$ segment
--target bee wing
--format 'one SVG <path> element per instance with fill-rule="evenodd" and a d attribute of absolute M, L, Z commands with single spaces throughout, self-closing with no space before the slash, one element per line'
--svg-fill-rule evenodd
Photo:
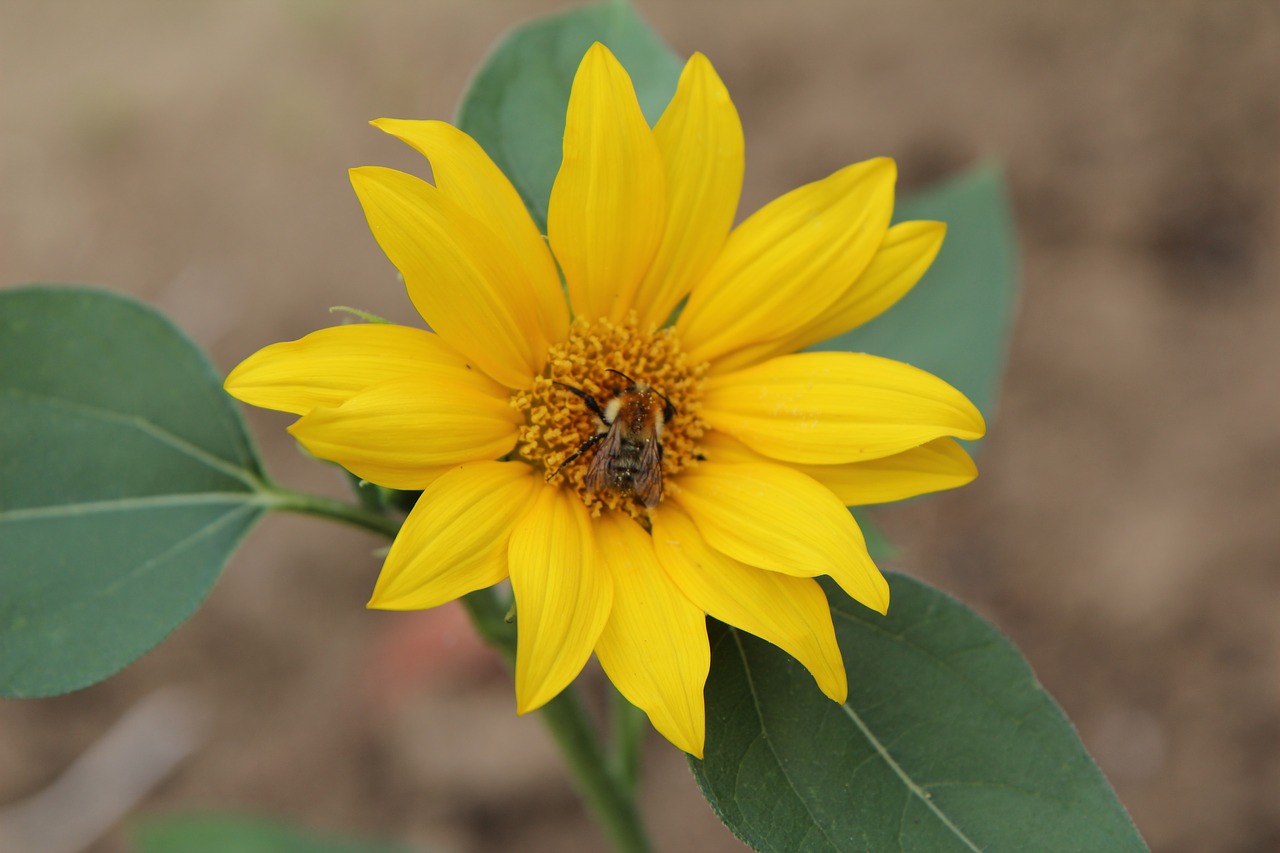
<path fill-rule="evenodd" d="M 634 491 L 644 505 L 649 508 L 656 506 L 662 497 L 662 445 L 655 437 L 645 440 L 639 469 L 635 474 L 633 480 Z"/>
<path fill-rule="evenodd" d="M 621 452 L 622 438 L 621 431 L 616 422 L 610 427 L 607 434 L 598 447 L 589 465 L 584 484 L 588 492 L 595 493 L 606 490 L 611 486 L 610 477 L 611 460 L 615 458 Z"/>

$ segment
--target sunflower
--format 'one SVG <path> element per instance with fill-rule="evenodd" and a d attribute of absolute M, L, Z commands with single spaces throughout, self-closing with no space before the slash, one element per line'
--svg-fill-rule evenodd
<path fill-rule="evenodd" d="M 890 501 L 965 484 L 977 471 L 957 441 L 983 435 L 983 417 L 961 393 L 927 372 L 870 354 L 798 351 L 876 317 L 914 285 L 937 254 L 945 228 L 934 221 L 890 224 L 896 171 L 888 158 L 858 163 L 781 196 L 733 228 L 743 172 L 743 135 L 735 107 L 707 58 L 694 54 L 657 126 L 647 125 L 626 71 L 602 44 L 588 50 L 571 86 L 561 166 L 550 197 L 545 240 L 508 179 L 472 138 L 444 122 L 381 119 L 372 123 L 428 157 L 435 184 L 383 167 L 354 168 L 350 176 L 375 238 L 402 276 L 412 302 L 431 330 L 377 323 L 330 328 L 258 351 L 230 373 L 225 388 L 244 402 L 301 416 L 289 430 L 306 449 L 379 486 L 422 492 L 390 549 L 369 606 L 423 610 L 510 579 L 517 624 L 515 690 L 519 714 L 538 708 L 567 687 L 594 652 L 606 674 L 673 744 L 700 757 L 705 739 L 703 688 L 709 669 L 707 614 L 777 644 L 807 668 L 824 694 L 840 703 L 847 695 L 846 675 L 818 575 L 829 575 L 850 597 L 883 614 L 890 593 L 847 506 Z"/>

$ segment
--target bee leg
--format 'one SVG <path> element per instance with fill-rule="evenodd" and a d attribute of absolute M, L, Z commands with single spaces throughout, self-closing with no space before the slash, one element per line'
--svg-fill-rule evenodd
<path fill-rule="evenodd" d="M 583 442 L 576 451 L 566 458 L 556 470 L 548 474 L 546 478 L 548 482 L 569 464 L 577 459 L 606 436 L 607 432 L 600 432 Z"/>
<path fill-rule="evenodd" d="M 590 395 L 578 388 L 553 380 L 553 383 L 569 391 L 582 399 L 590 410 L 607 426 L 608 422 L 605 417 L 603 411 L 595 399 Z"/>
<path fill-rule="evenodd" d="M 653 391 L 663 400 L 665 405 L 663 411 L 664 421 L 668 421 L 668 422 L 674 418 L 676 414 L 675 408 L 667 396 L 655 390 Z"/>

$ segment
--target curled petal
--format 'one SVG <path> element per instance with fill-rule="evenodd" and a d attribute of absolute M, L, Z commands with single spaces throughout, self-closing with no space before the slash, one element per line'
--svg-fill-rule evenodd
<path fill-rule="evenodd" d="M 697 757 L 702 757 L 705 731 L 705 708 L 703 690 L 711 661 L 704 612 L 686 597 L 659 565 L 651 538 L 630 517 L 608 514 L 596 526 L 600 551 L 614 584 L 613 607 L 596 647 L 597 657 L 609 678 L 630 702 L 645 711 L 656 729 L 679 748 Z"/>
<path fill-rule="evenodd" d="M 411 301 L 432 329 L 492 378 L 510 388 L 527 388 L 545 363 L 548 342 L 539 320 L 539 302 L 519 260 L 491 229 L 436 188 L 411 175 L 377 166 L 350 170 L 351 180 L 377 242 L 403 276 Z"/>
<path fill-rule="evenodd" d="M 565 126 L 563 160 L 551 192 L 548 209 L 548 239 L 562 270 L 574 312 L 592 321 L 604 317 L 622 321 L 635 303 L 636 292 L 662 239 L 666 207 L 663 162 L 652 132 L 642 114 L 629 76 L 607 48 L 597 42 L 586 52 L 572 86 Z"/>
<path fill-rule="evenodd" d="M 971 482 L 977 475 L 976 465 L 964 449 L 952 438 L 941 438 L 900 453 L 865 462 L 840 465 L 801 465 L 796 468 L 826 486 L 848 507 L 894 502 L 933 492 L 956 488 Z"/>
<path fill-rule="evenodd" d="M 794 332 L 821 315 L 863 271 L 882 241 L 892 212 L 896 168 L 892 160 L 882 158 L 849 166 L 824 179 L 799 188 L 768 204 L 730 233 L 720 257 L 694 289 L 676 325 L 692 361 L 715 361 L 741 348 L 770 342 Z"/>
<path fill-rule="evenodd" d="M 965 450 L 953 439 L 941 438 L 903 452 L 865 462 L 828 465 L 790 465 L 828 488 L 848 507 L 893 502 L 929 493 L 963 486 L 977 477 L 977 468 Z M 701 439 L 702 451 L 708 460 L 719 462 L 767 462 L 771 460 L 722 432 L 712 431 Z"/>
<path fill-rule="evenodd" d="M 563 340 L 568 328 L 568 312 L 555 263 L 550 251 L 513 185 L 477 142 L 464 132 L 445 122 L 389 119 L 384 118 L 371 122 L 374 126 L 412 146 L 430 160 L 435 187 L 444 195 L 485 224 L 501 239 L 513 257 L 518 258 L 534 295 L 543 338 L 553 341 Z"/>
<path fill-rule="evenodd" d="M 802 464 L 837 464 L 865 461 L 896 454 L 946 435 L 968 440 L 982 437 L 986 426 L 980 413 L 959 391 L 931 374 L 903 363 L 860 353 L 818 352 L 781 356 L 754 366 L 707 380 L 702 415 L 715 430 L 722 430 L 770 458 Z"/>
<path fill-rule="evenodd" d="M 508 578 L 508 543 L 514 526 L 528 510 L 540 485 L 528 465 L 518 462 L 483 461 L 450 468 L 425 489 L 397 535 L 384 564 L 368 607 L 391 610 L 416 610 L 434 607 Z"/>
<path fill-rule="evenodd" d="M 941 247 L 946 231 L 945 223 L 928 221 L 908 221 L 889 228 L 878 250 L 864 271 L 826 311 L 792 334 L 781 339 L 736 351 L 716 366 L 718 372 L 726 372 L 783 354 L 796 352 L 865 324 L 890 308 L 916 285 L 932 263 Z"/>
<path fill-rule="evenodd" d="M 784 649 L 810 671 L 822 691 L 834 701 L 843 702 L 847 696 L 847 678 L 825 594 L 815 580 L 763 570 L 744 564 L 707 545 L 689 516 L 677 505 L 669 502 L 653 513 L 653 545 L 662 566 L 685 595 L 710 616 L 760 637 Z"/>
<path fill-rule="evenodd" d="M 421 489 L 436 478 L 442 467 L 500 457 L 515 447 L 517 416 L 505 396 L 492 394 L 489 381 L 473 370 L 448 371 L 440 370 L 429 376 L 402 377 L 368 388 L 335 408 L 314 409 L 288 429 L 312 455 L 333 461 L 372 483 L 396 489 Z"/>
<path fill-rule="evenodd" d="M 667 214 L 663 239 L 635 302 L 641 325 L 662 326 L 679 302 L 715 261 L 731 228 L 741 190 L 744 166 L 744 140 L 738 114 L 723 83 L 705 56 L 696 52 L 686 64 L 673 98 L 653 131 L 665 165 Z"/>
<path fill-rule="evenodd" d="M 236 367 L 226 379 L 225 389 L 239 400 L 260 407 L 303 415 L 317 408 L 336 407 L 364 389 L 390 379 L 430 374 L 440 368 L 458 370 L 466 368 L 466 359 L 431 332 L 416 328 L 385 324 L 353 324 L 318 330 L 296 341 L 279 343 L 263 348 Z M 493 393 L 500 394 L 502 388 L 490 382 Z"/>
<path fill-rule="evenodd" d="M 907 221 L 889 228 L 881 244 L 865 270 L 821 316 L 793 335 L 782 352 L 793 352 L 843 333 L 875 318 L 893 305 L 914 287 L 931 265 L 942 245 L 946 230 L 945 223 L 929 221 Z"/>
<path fill-rule="evenodd" d="M 679 474 L 677 501 L 693 520 L 706 542 L 718 551 L 747 565 L 796 577 L 831 576 L 852 598 L 879 612 L 887 612 L 890 588 L 868 554 L 862 533 L 845 506 L 827 488 L 785 465 L 765 463 L 715 463 L 709 460 Z"/>
<path fill-rule="evenodd" d="M 541 486 L 535 503 L 513 530 L 508 551 L 510 577 L 516 602 L 517 644 L 516 679 L 517 711 L 521 714 L 537 709 L 560 693 L 583 668 L 597 642 L 609 616 L 613 597 L 612 578 L 597 553 L 590 516 L 577 496 L 554 486 Z"/>

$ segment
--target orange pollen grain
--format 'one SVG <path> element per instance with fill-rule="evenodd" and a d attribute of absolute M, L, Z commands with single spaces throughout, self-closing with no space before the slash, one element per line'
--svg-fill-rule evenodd
<path fill-rule="evenodd" d="M 550 347 L 547 367 L 530 388 L 512 394 L 511 405 L 525 417 L 518 433 L 517 453 L 546 476 L 556 472 L 551 480 L 575 491 L 595 517 L 606 509 L 620 509 L 643 521 L 648 511 L 636 497 L 607 491 L 592 493 L 585 488 L 585 476 L 599 444 L 565 466 L 564 461 L 604 427 L 583 400 L 555 382 L 574 387 L 593 397 L 603 411 L 612 399 L 627 390 L 629 383 L 609 369 L 618 371 L 668 397 L 676 413 L 665 423 L 661 438 L 663 452 L 662 471 L 665 493 L 674 492 L 673 477 L 700 457 L 699 441 L 708 428 L 700 418 L 701 384 L 709 365 L 691 363 L 672 328 L 640 331 L 634 314 L 618 324 L 603 318 L 591 324 L 581 319 L 574 322 L 567 339 Z"/>

